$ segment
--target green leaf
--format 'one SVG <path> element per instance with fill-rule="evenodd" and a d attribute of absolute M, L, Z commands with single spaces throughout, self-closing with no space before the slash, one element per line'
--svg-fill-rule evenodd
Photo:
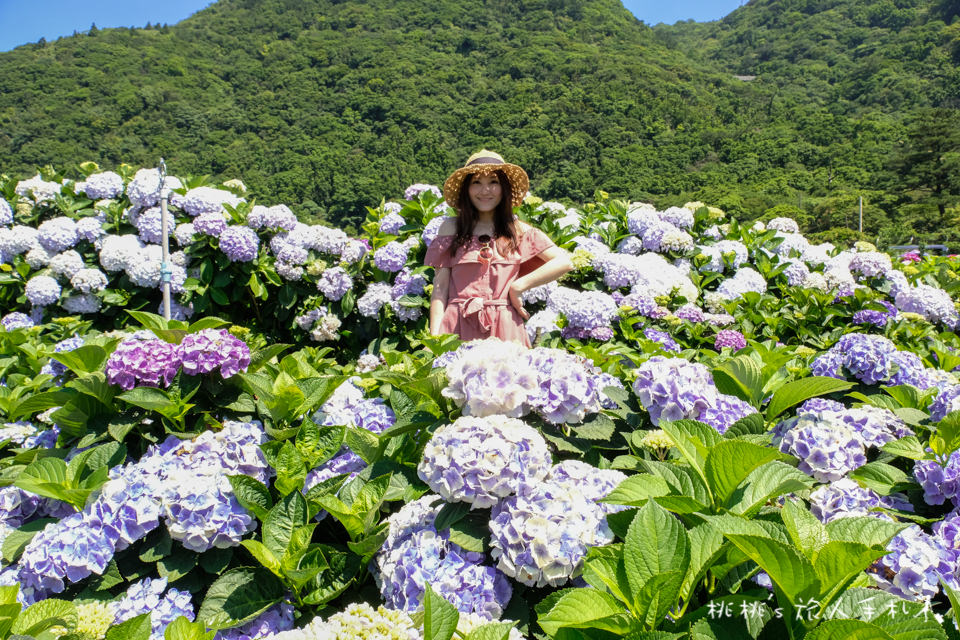
<path fill-rule="evenodd" d="M 886 549 L 876 549 L 858 542 L 830 541 L 819 549 L 813 557 L 813 566 L 817 574 L 821 586 L 832 595 L 843 589 L 861 572 L 871 566 L 873 562 L 887 553 Z M 825 604 L 830 598 L 824 598 Z"/>
<path fill-rule="evenodd" d="M 293 345 L 287 344 L 275 343 L 254 351 L 251 355 L 251 361 L 248 367 L 248 372 L 255 372 L 285 351 Z"/>
<path fill-rule="evenodd" d="M 68 479 L 67 464 L 58 458 L 46 457 L 37 459 L 21 471 L 14 484 L 21 489 L 42 496 L 62 500 L 78 508 L 82 508 L 93 488 L 80 488 Z"/>
<path fill-rule="evenodd" d="M 486 551 L 486 545 L 489 538 L 489 530 L 473 520 L 465 518 L 451 524 L 449 528 L 450 534 L 450 541 L 460 546 L 468 551 L 482 553 Z"/>
<path fill-rule="evenodd" d="M 106 633 L 106 640 L 149 640 L 152 628 L 151 617 L 151 613 L 145 613 L 129 619 L 119 624 L 110 627 Z"/>
<path fill-rule="evenodd" d="M 263 521 L 263 542 L 277 557 L 282 557 L 289 545 L 294 529 L 307 524 L 307 505 L 304 496 L 298 491 L 294 491 L 286 496 L 271 509 Z"/>
<path fill-rule="evenodd" d="M 516 622 L 508 621 L 506 622 L 493 622 L 481 625 L 475 628 L 467 634 L 464 640 L 506 640 L 509 638 L 511 629 L 515 626 Z"/>
<path fill-rule="evenodd" d="M 899 533 L 910 526 L 910 523 L 892 522 L 869 516 L 858 516 L 854 517 L 838 518 L 827 523 L 825 527 L 830 540 L 857 542 L 873 547 L 885 548 L 889 541 Z"/>
<path fill-rule="evenodd" d="M 194 322 L 187 327 L 186 331 L 189 333 L 196 333 L 204 329 L 215 329 L 225 327 L 233 324 L 229 321 L 213 316 L 206 316 Z"/>
<path fill-rule="evenodd" d="M 759 413 L 752 413 L 737 421 L 727 429 L 724 434 L 724 438 L 733 438 L 744 435 L 758 435 L 766 433 L 767 429 L 763 414 Z"/>
<path fill-rule="evenodd" d="M 471 505 L 467 503 L 457 502 L 452 503 L 445 503 L 436 516 L 434 526 L 437 531 L 442 531 L 446 529 L 451 525 L 457 523 L 469 514 Z"/>
<path fill-rule="evenodd" d="M 801 491 L 808 488 L 814 484 L 814 479 L 791 465 L 775 460 L 760 466 L 753 470 L 737 488 L 728 500 L 727 505 L 730 512 L 739 515 L 747 516 L 754 513 L 770 500 L 778 496 L 797 491 Z"/>
<path fill-rule="evenodd" d="M 711 449 L 706 458 L 704 473 L 713 494 L 718 503 L 724 504 L 738 485 L 757 467 L 778 458 L 780 454 L 774 449 L 736 440 L 724 440 Z"/>
<path fill-rule="evenodd" d="M 564 627 L 588 627 L 591 622 L 620 614 L 626 613 L 625 609 L 612 595 L 596 589 L 588 588 L 579 588 L 566 591 L 546 614 L 541 614 L 537 621 L 541 628 L 551 637 L 556 637 L 558 631 Z"/>
<path fill-rule="evenodd" d="M 847 390 L 853 387 L 853 383 L 822 376 L 813 376 L 784 384 L 774 393 L 766 409 L 766 419 L 770 421 L 791 407 L 801 403 L 808 399 Z"/>
<path fill-rule="evenodd" d="M 632 600 L 629 594 L 630 590 L 622 560 L 622 545 L 618 544 L 601 547 L 589 547 L 582 571 L 582 578 L 590 585 L 599 590 L 607 589 L 626 606 L 632 606 Z"/>
<path fill-rule="evenodd" d="M 616 430 L 616 425 L 609 417 L 603 414 L 598 414 L 590 420 L 582 425 L 571 427 L 578 438 L 589 440 L 608 441 L 612 438 Z"/>
<path fill-rule="evenodd" d="M 428 582 L 425 586 L 424 601 L 424 615 L 423 634 L 424 640 L 451 640 L 456 629 L 459 619 L 459 613 L 456 607 L 435 592 Z"/>
<path fill-rule="evenodd" d="M 721 392 L 738 397 L 758 408 L 763 397 L 763 378 L 760 364 L 750 356 L 743 355 L 729 359 L 712 370 L 713 379 L 717 387 Z"/>
<path fill-rule="evenodd" d="M 789 536 L 798 549 L 802 551 L 804 555 L 810 558 L 829 542 L 829 535 L 826 528 L 799 500 L 790 499 L 785 501 L 781 512 L 781 516 Z"/>
<path fill-rule="evenodd" d="M 72 632 L 76 627 L 77 621 L 77 615 L 76 606 L 70 602 L 54 598 L 48 598 L 32 605 L 23 611 L 13 624 L 11 630 L 13 634 L 35 637 L 41 633 L 57 626 L 63 627 Z"/>
<path fill-rule="evenodd" d="M 161 412 L 168 409 L 176 408 L 176 403 L 169 398 L 166 392 L 157 388 L 147 387 L 138 387 L 115 397 L 135 406 L 149 410 Z"/>
<path fill-rule="evenodd" d="M 186 617 L 181 615 L 171 622 L 166 628 L 164 632 L 164 640 L 212 640 L 216 634 L 215 630 L 207 631 L 202 622 L 192 622 Z"/>
<path fill-rule="evenodd" d="M 261 565 L 266 568 L 279 577 L 283 577 L 281 569 L 280 557 L 259 541 L 249 539 L 241 541 L 241 545 L 248 550 Z"/>
<path fill-rule="evenodd" d="M 51 358 L 61 363 L 78 376 L 99 371 L 102 367 L 107 358 L 107 353 L 103 347 L 96 345 L 83 345 L 71 351 L 51 354 Z"/>
<path fill-rule="evenodd" d="M 196 553 L 183 550 L 179 550 L 163 558 L 157 562 L 157 569 L 160 577 L 165 578 L 171 583 L 175 582 L 188 574 L 193 568 L 197 566 L 198 557 Z"/>
<path fill-rule="evenodd" d="M 364 429 L 352 428 L 347 428 L 345 436 L 345 443 L 349 448 L 368 464 L 373 464 L 379 458 L 381 451 L 381 443 L 376 434 Z"/>
<path fill-rule="evenodd" d="M 12 563 L 18 560 L 23 551 L 36 534 L 43 529 L 46 525 L 58 521 L 53 518 L 43 518 L 26 523 L 17 529 L 11 532 L 4 538 L 2 546 L 2 556 L 7 563 Z"/>
<path fill-rule="evenodd" d="M 293 443 L 289 441 L 284 441 L 274 463 L 277 474 L 274 485 L 281 495 L 286 495 L 292 492 L 299 492 L 304 485 L 307 472 L 304 459 Z"/>
<path fill-rule="evenodd" d="M 638 474 L 628 477 L 622 482 L 601 501 L 605 503 L 635 506 L 642 506 L 649 498 L 667 495 L 671 493 L 671 488 L 663 478 L 649 474 Z"/>
<path fill-rule="evenodd" d="M 164 330 L 170 328 L 168 323 L 161 315 L 140 311 L 127 310 L 126 312 L 138 322 L 146 329 L 151 330 L 157 329 Z"/>
<path fill-rule="evenodd" d="M 320 545 L 326 559 L 329 565 L 329 569 L 313 579 L 304 597 L 304 603 L 311 605 L 316 605 L 325 603 L 340 595 L 355 579 L 365 568 L 361 558 L 353 554 L 339 551 L 332 547 Z"/>
<path fill-rule="evenodd" d="M 690 559 L 689 539 L 682 523 L 672 514 L 655 502 L 649 500 L 637 513 L 628 530 L 623 549 L 623 558 L 631 591 L 636 600 L 646 582 L 655 576 L 677 571 L 679 575 L 676 586 L 678 591 L 681 580 L 689 565 Z"/>
<path fill-rule="evenodd" d="M 269 490 L 265 485 L 254 478 L 244 475 L 227 476 L 235 496 L 240 505 L 251 512 L 260 520 L 264 520 L 273 505 Z"/>
<path fill-rule="evenodd" d="M 678 421 L 661 421 L 659 426 L 666 432 L 684 457 L 705 483 L 708 483 L 704 473 L 705 460 L 710 449 L 721 441 L 721 437 L 717 431 L 706 424 L 690 420 L 680 420 Z"/>
<path fill-rule="evenodd" d="M 681 496 L 686 498 L 685 502 L 692 502 L 690 511 L 676 511 L 681 512 L 699 511 L 706 508 L 712 501 L 706 482 L 691 467 L 684 465 L 678 465 L 652 461 L 643 461 L 643 465 L 653 474 L 665 480 L 671 489 L 671 495 Z M 675 509 L 667 504 L 667 497 L 657 497 L 657 502 L 669 510 Z"/>
<path fill-rule="evenodd" d="M 885 463 L 875 461 L 866 464 L 850 472 L 849 477 L 881 495 L 888 495 L 895 490 L 896 485 L 910 482 L 909 478 L 904 472 L 897 468 Z"/>
<path fill-rule="evenodd" d="M 845 620 L 828 620 L 823 622 L 815 629 L 804 637 L 804 640 L 895 640 L 895 638 L 878 627 L 870 623 L 856 620 L 843 619 Z"/>
<path fill-rule="evenodd" d="M 914 460 L 921 460 L 927 458 L 927 453 L 924 447 L 916 436 L 911 435 L 885 444 L 881 448 L 881 450 L 892 455 L 903 457 Z"/>
<path fill-rule="evenodd" d="M 770 575 L 771 580 L 785 593 L 791 602 L 798 602 L 801 596 L 812 597 L 818 593 L 820 588 L 815 570 L 809 560 L 788 544 L 769 538 L 754 535 L 724 534 L 732 543 Z"/>
<path fill-rule="evenodd" d="M 215 580 L 208 589 L 196 618 L 212 629 L 220 629 L 238 625 L 255 617 L 283 598 L 285 590 L 283 583 L 267 570 L 249 567 L 239 567 L 230 570 Z"/>
<path fill-rule="evenodd" d="M 707 524 L 700 524 L 687 531 L 690 544 L 691 556 L 687 571 L 680 588 L 680 597 L 687 599 L 696 587 L 697 584 L 721 553 L 724 543 L 723 536 L 713 527 Z"/>
<path fill-rule="evenodd" d="M 935 425 L 936 431 L 930 437 L 929 444 L 934 453 L 940 456 L 944 456 L 960 448 L 960 411 L 955 411 L 948 414 L 939 422 Z"/>
<path fill-rule="evenodd" d="M 641 620 L 649 628 L 656 626 L 663 620 L 667 613 L 674 605 L 680 592 L 686 569 L 684 569 L 655 575 L 645 582 L 641 590 L 634 595 L 635 604 L 634 615 Z"/>

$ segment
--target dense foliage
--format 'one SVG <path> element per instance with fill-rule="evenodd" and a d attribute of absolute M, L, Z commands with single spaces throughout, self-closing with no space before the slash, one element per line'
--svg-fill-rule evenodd
<path fill-rule="evenodd" d="M 359 225 L 366 205 L 415 181 L 437 182 L 478 147 L 491 147 L 528 169 L 537 195 L 584 202 L 599 188 L 619 198 L 651 200 L 663 207 L 699 198 L 751 220 L 789 202 L 806 232 L 857 227 L 857 195 L 865 197 L 864 230 L 881 245 L 909 241 L 956 242 L 958 136 L 955 2 L 911 1 L 751 2 L 721 22 L 649 29 L 613 0 L 496 2 L 483 8 L 455 0 L 437 2 L 222 0 L 175 26 L 95 30 L 53 42 L 28 45 L 0 54 L 0 149 L 10 171 L 25 172 L 50 163 L 61 170 L 90 158 L 113 166 L 124 160 L 151 166 L 160 155 L 183 174 L 243 175 L 253 194 L 288 203 L 304 218 Z M 943 150 L 918 166 L 912 154 L 926 152 L 935 138 Z M 758 76 L 753 82 L 736 79 L 733 74 Z"/>
<path fill-rule="evenodd" d="M 569 251 L 576 269 L 559 282 L 525 292 L 533 350 L 493 340 L 461 344 L 454 336 L 427 336 L 423 317 L 432 271 L 421 260 L 447 210 L 430 184 L 414 184 L 398 199 L 368 208 L 360 237 L 299 221 L 286 206 L 248 203 L 241 183 L 168 176 L 176 320 L 151 314 L 160 300 L 160 175 L 156 169 L 106 171 L 86 162 L 79 183 L 54 176 L 0 183 L 0 380 L 0 585 L 0 637 L 83 640 L 281 640 L 387 638 L 418 640 L 594 639 L 839 640 L 852 637 L 956 640 L 960 584 L 960 377 L 957 259 L 908 254 L 895 259 L 864 242 L 848 249 L 810 241 L 787 216 L 743 226 L 720 209 L 695 202 L 667 209 L 605 197 L 576 208 L 529 197 L 517 211 Z"/>

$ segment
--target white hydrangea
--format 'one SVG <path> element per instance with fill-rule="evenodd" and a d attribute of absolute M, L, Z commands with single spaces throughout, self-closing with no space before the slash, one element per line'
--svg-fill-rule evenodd
<path fill-rule="evenodd" d="M 527 397 L 539 389 L 538 373 L 529 366 L 526 349 L 517 343 L 500 341 L 497 337 L 471 343 L 469 349 L 460 348 L 456 357 L 446 368 L 449 384 L 441 393 L 462 407 L 464 415 L 483 417 L 498 414 L 514 417 L 524 415 Z"/>
<path fill-rule="evenodd" d="M 81 294 L 67 297 L 61 304 L 64 309 L 71 313 L 84 314 L 95 313 L 99 311 L 101 307 L 101 302 L 99 298 L 92 294 Z"/>
<path fill-rule="evenodd" d="M 71 278 L 70 281 L 72 287 L 79 292 L 87 294 L 100 291 L 106 288 L 108 282 L 106 276 L 100 270 L 92 268 L 86 268 L 78 270 Z"/>
<path fill-rule="evenodd" d="M 23 197 L 31 197 L 37 204 L 51 202 L 61 193 L 61 185 L 56 182 L 43 180 L 41 176 L 38 174 L 31 178 L 18 182 L 15 188 L 15 193 Z"/>
<path fill-rule="evenodd" d="M 665 232 L 660 242 L 660 250 L 684 253 L 693 249 L 695 245 L 692 236 L 688 233 L 679 229 L 672 229 Z M 688 211 L 684 208 L 683 211 Z"/>
<path fill-rule="evenodd" d="M 139 260 L 142 246 L 144 246 L 137 236 L 130 234 L 120 236 L 110 235 L 103 237 L 99 255 L 99 261 L 102 267 L 108 272 L 115 272 L 125 270 L 132 264 Z"/>
<path fill-rule="evenodd" d="M 114 198 L 120 195 L 123 191 L 123 180 L 121 176 L 115 172 L 111 171 L 105 171 L 89 175 L 84 182 L 77 184 L 77 190 L 82 192 L 90 198 L 96 200 Z"/>
<path fill-rule="evenodd" d="M 203 186 L 188 190 L 184 196 L 183 203 L 183 210 L 191 216 L 195 217 L 203 213 L 218 213 L 222 211 L 224 204 L 235 207 L 244 200 L 236 196 L 232 192 L 207 186 Z"/>
<path fill-rule="evenodd" d="M 41 246 L 35 246 L 28 251 L 24 257 L 25 262 L 33 269 L 36 270 L 40 269 L 48 265 L 56 253 L 48 250 Z"/>
<path fill-rule="evenodd" d="M 52 257 L 49 263 L 50 270 L 55 274 L 70 278 L 85 266 L 82 258 L 79 253 L 73 250 L 67 250 Z"/>
<path fill-rule="evenodd" d="M 388 609 L 382 606 L 374 610 L 372 606 L 366 603 L 349 604 L 343 612 L 333 614 L 325 621 L 318 615 L 304 627 L 280 632 L 265 636 L 265 640 L 422 640 L 422 635 L 409 616 L 401 611 Z"/>
<path fill-rule="evenodd" d="M 785 217 L 776 217 L 767 222 L 766 227 L 767 229 L 771 229 L 785 233 L 789 233 L 794 234 L 799 233 L 799 227 L 796 221 L 791 218 Z"/>

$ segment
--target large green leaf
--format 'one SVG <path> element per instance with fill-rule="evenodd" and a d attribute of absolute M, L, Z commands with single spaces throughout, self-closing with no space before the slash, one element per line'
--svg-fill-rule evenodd
<path fill-rule="evenodd" d="M 775 449 L 737 440 L 725 440 L 720 442 L 710 450 L 706 458 L 704 471 L 708 483 L 715 499 L 720 504 L 725 503 L 738 485 L 757 467 L 781 457 Z"/>
<path fill-rule="evenodd" d="M 456 630 L 459 619 L 459 613 L 456 607 L 434 591 L 428 582 L 425 586 L 424 601 L 424 620 L 423 624 L 424 640 L 450 640 Z"/>
<path fill-rule="evenodd" d="M 679 595 L 686 570 L 684 569 L 659 574 L 652 577 L 644 583 L 639 592 L 634 591 L 634 598 L 635 604 L 632 610 L 636 618 L 642 621 L 648 629 L 652 629 L 662 621 L 668 612 L 676 603 Z"/>
<path fill-rule="evenodd" d="M 636 514 L 628 530 L 623 547 L 623 557 L 628 583 L 635 601 L 646 583 L 655 576 L 677 571 L 680 577 L 676 585 L 677 591 L 690 563 L 690 543 L 684 526 L 675 516 L 655 502 L 649 500 Z"/>
<path fill-rule="evenodd" d="M 781 509 L 781 516 L 789 536 L 798 549 L 800 549 L 807 558 L 813 558 L 816 552 L 829 542 L 829 535 L 825 526 L 798 500 L 788 498 Z"/>
<path fill-rule="evenodd" d="M 305 497 L 298 491 L 294 491 L 286 496 L 269 511 L 263 522 L 263 543 L 268 548 L 278 557 L 282 557 L 288 548 L 293 533 L 296 528 L 307 524 L 307 506 Z"/>
<path fill-rule="evenodd" d="M 763 397 L 763 377 L 760 363 L 748 355 L 742 355 L 727 360 L 712 370 L 713 379 L 718 389 L 723 393 L 736 396 L 758 408 Z"/>
<path fill-rule="evenodd" d="M 688 465 L 680 465 L 644 460 L 643 465 L 649 472 L 665 480 L 671 489 L 670 495 L 684 496 L 693 499 L 704 508 L 712 503 L 710 494 L 704 479 Z"/>
<path fill-rule="evenodd" d="M 884 548 L 891 539 L 901 531 L 909 527 L 910 523 L 901 523 L 888 521 L 866 516 L 838 518 L 828 522 L 825 526 L 830 539 L 839 541 L 858 542 L 869 546 Z"/>
<path fill-rule="evenodd" d="M 804 640 L 895 640 L 895 638 L 877 626 L 867 622 L 846 619 L 848 620 L 829 620 L 822 623 L 815 629 L 804 637 Z"/>
<path fill-rule="evenodd" d="M 510 632 L 517 623 L 510 621 L 504 622 L 492 622 L 476 627 L 467 634 L 464 640 L 506 640 L 510 637 Z"/>
<path fill-rule="evenodd" d="M 886 554 L 886 550 L 873 548 L 861 543 L 834 540 L 827 543 L 817 550 L 813 558 L 813 566 L 823 590 L 828 590 L 829 595 L 834 595 L 851 581 L 860 573 L 872 565 L 874 561 Z M 831 598 L 821 595 L 822 602 L 825 606 Z"/>
<path fill-rule="evenodd" d="M 196 618 L 212 629 L 226 628 L 240 624 L 255 617 L 279 601 L 284 596 L 285 588 L 282 582 L 266 569 L 249 567 L 238 567 L 228 571 L 214 581 L 208 589 Z"/>
<path fill-rule="evenodd" d="M 891 465 L 877 461 L 866 464 L 850 472 L 849 477 L 881 495 L 887 495 L 898 489 L 898 485 L 910 482 L 910 478 L 901 470 Z"/>
<path fill-rule="evenodd" d="M 612 595 L 596 589 L 588 588 L 567 590 L 559 599 L 548 612 L 540 615 L 537 622 L 548 635 L 555 637 L 560 628 L 573 626 L 580 627 L 588 627 L 591 621 L 598 620 L 625 613 L 624 607 Z"/>
<path fill-rule="evenodd" d="M 215 630 L 208 631 L 202 622 L 192 622 L 182 614 L 172 621 L 164 630 L 164 640 L 212 640 L 216 634 Z"/>
<path fill-rule="evenodd" d="M 854 387 L 853 383 L 822 376 L 813 376 L 784 384 L 774 393 L 766 409 L 766 417 L 768 421 L 772 420 L 783 412 L 791 407 L 801 403 L 808 399 L 846 390 Z"/>
<path fill-rule="evenodd" d="M 621 544 L 588 548 L 587 555 L 583 566 L 582 577 L 588 584 L 599 590 L 607 589 L 626 606 L 632 606 L 629 583 L 627 579 L 622 556 L 623 551 Z"/>
<path fill-rule="evenodd" d="M 244 475 L 233 475 L 227 476 L 235 497 L 241 506 L 252 512 L 258 519 L 264 520 L 268 512 L 273 506 L 272 500 L 269 490 L 265 485 L 254 478 Z"/>
<path fill-rule="evenodd" d="M 677 421 L 661 421 L 659 426 L 664 430 L 684 457 L 705 481 L 704 472 L 705 459 L 709 450 L 723 439 L 714 428 L 701 422 L 690 420 L 679 420 Z"/>
<path fill-rule="evenodd" d="M 802 596 L 813 597 L 819 593 L 820 587 L 815 570 L 809 561 L 790 545 L 770 538 L 753 535 L 725 534 L 728 539 L 746 555 L 763 569 L 792 602 L 799 602 Z"/>
<path fill-rule="evenodd" d="M 751 515 L 770 500 L 781 495 L 809 488 L 814 482 L 813 478 L 793 466 L 780 461 L 774 460 L 758 467 L 752 471 L 731 495 L 727 501 L 727 507 L 731 513 L 744 516 Z"/>
<path fill-rule="evenodd" d="M 649 474 L 639 474 L 628 477 L 604 498 L 601 502 L 633 506 L 642 506 L 649 498 L 663 496 L 671 493 L 671 488 L 663 478 Z"/>
<path fill-rule="evenodd" d="M 150 613 L 144 613 L 112 626 L 107 631 L 106 636 L 106 640 L 149 640 L 152 628 Z"/>
<path fill-rule="evenodd" d="M 107 353 L 103 347 L 96 345 L 84 345 L 70 351 L 52 354 L 51 357 L 65 366 L 74 373 L 79 376 L 86 374 L 95 372 L 100 370 L 107 358 Z"/>
<path fill-rule="evenodd" d="M 704 523 L 695 526 L 687 531 L 690 544 L 691 554 L 690 562 L 680 590 L 680 596 L 686 600 L 694 590 L 697 584 L 713 562 L 721 555 L 724 542 L 723 537 L 716 529 L 708 524 Z"/>
<path fill-rule="evenodd" d="M 914 460 L 921 460 L 927 458 L 928 454 L 923 445 L 916 436 L 911 435 L 885 444 L 881 448 L 884 452 Z"/>
<path fill-rule="evenodd" d="M 32 605 L 22 612 L 13 624 L 11 630 L 13 634 L 28 636 L 35 636 L 54 627 L 63 627 L 69 632 L 76 628 L 77 620 L 77 613 L 76 606 L 71 602 L 54 598 L 48 598 Z"/>

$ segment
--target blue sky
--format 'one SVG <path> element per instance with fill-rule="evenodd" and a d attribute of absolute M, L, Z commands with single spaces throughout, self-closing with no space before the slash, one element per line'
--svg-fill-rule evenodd
<path fill-rule="evenodd" d="M 93 22 L 99 27 L 142 26 L 148 23 L 174 24 L 210 4 L 210 0 L 0 0 L 0 51 L 7 51 L 19 45 L 34 42 L 42 37 L 51 40 L 89 29 Z M 625 6 L 646 24 L 669 23 L 689 19 L 704 21 L 719 19 L 738 7 L 744 0 L 624 0 Z"/>

